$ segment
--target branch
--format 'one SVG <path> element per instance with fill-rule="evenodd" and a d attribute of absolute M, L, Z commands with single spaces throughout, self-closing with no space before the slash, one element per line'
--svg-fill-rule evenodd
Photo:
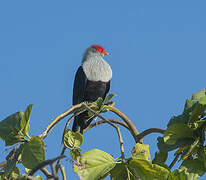
<path fill-rule="evenodd" d="M 92 124 L 90 124 L 85 130 L 84 128 L 84 132 L 98 125 L 100 125 L 106 123 L 106 121 L 102 120 L 96 122 Z M 129 131 L 129 129 L 126 123 L 113 119 L 109 119 L 109 121 L 111 121 L 113 123 L 118 124 L 128 129 Z"/>
<path fill-rule="evenodd" d="M 64 180 L 68 179 L 66 177 L 65 169 L 63 165 L 60 165 L 59 167 L 61 171 L 63 180 Z"/>
<path fill-rule="evenodd" d="M 75 115 L 74 115 L 71 117 L 70 117 L 65 126 L 63 133 L 62 140 L 62 144 L 64 141 L 64 136 L 66 129 L 69 125 L 71 121 L 73 118 L 83 112 L 81 111 L 77 112 L 79 113 L 75 113 Z M 61 161 L 61 160 L 60 158 L 57 162 L 56 166 L 56 170 L 58 173 L 58 169 L 60 168 L 60 165 L 59 165 Z M 60 156 L 64 155 L 65 152 L 67 148 L 65 146 L 65 144 L 63 148 Z"/>
<path fill-rule="evenodd" d="M 39 169 L 41 170 L 39 171 L 43 171 L 42 172 L 47 178 L 51 177 L 51 173 L 44 167 L 43 167 Z"/>
<path fill-rule="evenodd" d="M 96 116 L 97 116 L 109 124 L 115 128 L 118 134 L 120 143 L 120 149 L 122 156 L 123 163 L 125 160 L 124 149 L 122 136 L 120 131 L 119 127 L 108 120 L 104 117 L 97 113 L 84 103 L 82 105 L 84 106 L 86 110 L 92 113 Z"/>
<path fill-rule="evenodd" d="M 54 180 L 59 180 L 59 178 L 54 164 L 55 162 L 55 161 L 51 163 L 50 166 L 52 171 L 52 175 Z"/>
<path fill-rule="evenodd" d="M 165 130 L 158 128 L 150 128 L 142 132 L 136 136 L 136 140 L 137 142 L 141 142 L 144 137 L 152 133 L 159 133 L 164 134 Z"/>
<path fill-rule="evenodd" d="M 60 163 L 61 159 L 58 159 L 56 166 L 56 170 L 58 173 L 59 166 L 60 168 Z M 60 156 L 63 156 L 67 148 L 64 146 L 63 148 Z"/>
<path fill-rule="evenodd" d="M 0 168 L 5 167 L 7 163 L 7 161 L 3 161 L 5 162 L 0 163 Z"/>
<path fill-rule="evenodd" d="M 170 170 L 172 168 L 178 159 L 180 154 L 177 154 L 174 159 L 169 166 Z"/>
<path fill-rule="evenodd" d="M 139 133 L 137 129 L 130 119 L 123 113 L 118 109 L 117 108 L 105 105 L 104 107 L 109 110 L 113 112 L 121 118 L 127 125 L 136 143 L 137 141 L 136 137 L 137 137 Z"/>
<path fill-rule="evenodd" d="M 81 110 L 82 106 L 83 108 L 82 103 L 79 104 L 71 106 L 68 110 L 63 113 L 59 115 L 54 119 L 52 121 L 47 127 L 46 130 L 39 136 L 43 139 L 46 138 L 46 137 L 51 131 L 58 122 L 67 116 Z"/>
<path fill-rule="evenodd" d="M 36 172 L 40 169 L 50 164 L 51 165 L 52 164 L 59 159 L 61 159 L 67 156 L 64 155 L 63 156 L 59 156 L 55 158 L 48 160 L 44 161 L 40 163 L 35 167 L 33 168 L 29 174 L 29 176 L 33 176 L 35 173 Z"/>
<path fill-rule="evenodd" d="M 64 141 L 64 136 L 65 132 L 71 121 L 76 115 L 80 114 L 80 111 L 79 113 L 74 115 L 71 117 L 70 117 L 65 126 L 62 137 L 62 144 Z"/>
<path fill-rule="evenodd" d="M 35 178 L 31 176 L 27 176 L 26 179 L 27 180 L 33 180 Z M 23 179 L 24 179 L 24 178 L 23 177 Z"/>

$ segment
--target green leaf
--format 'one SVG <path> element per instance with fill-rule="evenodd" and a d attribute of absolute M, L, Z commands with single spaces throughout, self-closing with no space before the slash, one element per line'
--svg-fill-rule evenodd
<path fill-rule="evenodd" d="M 132 159 L 129 161 L 128 168 L 133 175 L 134 176 L 137 178 L 141 178 L 141 180 L 166 180 L 169 175 L 170 172 L 165 168 L 155 164 L 149 163 L 151 162 L 144 160 Z"/>
<path fill-rule="evenodd" d="M 23 129 L 21 127 L 21 121 L 24 115 L 24 113 L 22 112 L 16 112 L 8 117 L 2 121 L 0 123 L 0 135 L 1 139 L 5 141 L 6 146 L 9 146 L 21 141 L 25 140 L 23 132 Z"/>
<path fill-rule="evenodd" d="M 95 102 L 98 107 L 100 108 L 103 104 L 103 100 L 100 96 Z"/>
<path fill-rule="evenodd" d="M 150 161 L 151 159 L 150 157 L 149 146 L 150 145 L 146 144 L 137 143 L 133 149 L 131 155 L 133 159 L 140 159 Z"/>
<path fill-rule="evenodd" d="M 204 89 L 203 89 L 197 92 L 192 94 L 192 99 L 199 99 L 204 96 L 206 96 L 206 88 Z"/>
<path fill-rule="evenodd" d="M 38 175 L 34 177 L 34 180 L 43 180 L 43 178 L 39 175 Z"/>
<path fill-rule="evenodd" d="M 187 113 L 188 114 L 193 111 L 193 110 L 195 106 L 195 103 L 196 105 L 198 101 L 196 100 L 186 99 L 186 101 L 183 113 L 186 114 Z"/>
<path fill-rule="evenodd" d="M 92 109 L 93 110 L 98 113 L 99 112 L 103 109 L 103 100 L 100 96 L 95 102 L 91 103 L 90 104 L 90 105 Z M 95 115 L 89 111 L 88 110 L 88 115 L 89 117 L 93 117 Z"/>
<path fill-rule="evenodd" d="M 79 156 L 81 155 L 79 149 L 74 149 L 70 151 L 70 156 L 71 154 L 72 159 L 76 161 Z"/>
<path fill-rule="evenodd" d="M 197 100 L 195 100 L 187 99 L 185 105 L 184 110 L 182 114 L 178 116 L 173 116 L 170 120 L 168 124 L 168 126 L 170 126 L 174 124 L 185 124 L 192 123 L 199 120 L 199 117 L 203 114 L 206 109 L 206 96 L 202 96 L 199 101 Z"/>
<path fill-rule="evenodd" d="M 30 141 L 23 144 L 22 149 L 23 147 L 22 158 L 22 162 L 25 167 L 29 169 L 33 169 L 36 165 L 45 160 L 45 152 L 44 148 L 45 148 L 43 140 L 40 137 L 36 136 L 32 136 L 31 140 Z"/>
<path fill-rule="evenodd" d="M 173 171 L 173 172 L 169 174 L 168 180 L 196 180 L 194 179 L 190 179 L 189 176 L 188 178 L 186 174 L 182 173 L 181 174 L 177 172 L 179 171 L 177 170 Z"/>
<path fill-rule="evenodd" d="M 89 111 L 88 110 L 88 115 L 90 118 L 94 116 L 94 114 Z"/>
<path fill-rule="evenodd" d="M 110 155 L 103 151 L 96 149 L 94 149 L 84 153 L 78 158 L 77 159 L 74 164 L 74 172 L 77 173 L 80 179 L 89 180 L 95 180 L 99 179 L 109 172 L 109 171 L 115 167 L 116 163 L 114 158 Z"/>
<path fill-rule="evenodd" d="M 196 180 L 204 174 L 205 172 L 204 166 L 202 162 L 198 159 L 188 159 L 184 161 L 183 162 L 179 169 L 176 170 L 171 173 L 169 177 L 169 180 Z"/>
<path fill-rule="evenodd" d="M 192 129 L 197 130 L 199 128 L 203 127 L 204 124 L 206 124 L 206 119 L 205 118 L 201 120 L 199 120 L 191 124 L 190 125 Z"/>
<path fill-rule="evenodd" d="M 197 151 L 200 140 L 200 138 L 198 138 L 193 142 L 195 143 L 191 144 L 190 148 L 182 154 L 182 158 L 183 160 L 194 153 L 194 151 L 196 155 L 196 151 Z"/>
<path fill-rule="evenodd" d="M 82 134 L 78 132 L 74 132 L 70 130 L 66 129 L 64 135 L 64 141 L 63 141 L 65 146 L 68 148 L 72 149 L 79 148 L 80 148 L 80 146 L 83 142 L 83 138 Z"/>
<path fill-rule="evenodd" d="M 111 180 L 137 180 L 137 178 L 133 175 L 132 175 L 127 166 L 127 164 L 125 164 L 118 162 L 114 168 L 109 172 Z"/>
<path fill-rule="evenodd" d="M 31 171 L 33 169 L 27 169 L 29 168 L 24 167 L 25 173 L 27 176 Z"/>
<path fill-rule="evenodd" d="M 18 167 L 15 167 L 12 171 L 10 175 L 9 174 L 9 179 L 17 179 L 20 175 L 20 171 Z"/>
<path fill-rule="evenodd" d="M 168 155 L 168 152 L 164 152 L 160 151 L 161 152 L 157 152 L 155 153 L 155 157 L 152 162 L 152 163 L 156 164 L 161 163 L 165 163 L 167 159 Z"/>
<path fill-rule="evenodd" d="M 18 167 L 14 167 L 16 168 L 12 168 L 14 169 L 10 172 L 11 173 L 6 175 L 4 170 L 1 169 L 0 172 L 1 173 L 0 176 L 0 180 L 14 180 L 18 179 L 18 178 L 20 175 L 20 171 Z"/>
<path fill-rule="evenodd" d="M 174 124 L 170 126 L 169 126 L 164 133 L 164 142 L 167 144 L 172 145 L 176 143 L 178 139 L 187 138 L 192 138 L 193 136 L 193 130 L 186 125 L 184 124 Z"/>
<path fill-rule="evenodd" d="M 27 179 L 28 175 L 24 175 L 26 174 L 20 176 L 16 179 L 19 180 L 27 180 L 28 178 Z M 35 176 L 36 177 L 32 176 L 32 180 L 43 180 L 43 178 L 39 175 Z"/>
<path fill-rule="evenodd" d="M 22 152 L 22 146 L 20 146 L 20 147 L 16 149 L 15 147 L 11 152 L 10 152 L 6 158 L 7 162 L 5 167 L 4 168 L 4 172 L 6 176 L 10 174 L 14 169 L 15 167 L 16 169 L 16 165 L 19 159 L 20 155 Z"/>
<path fill-rule="evenodd" d="M 127 170 L 125 165 L 121 163 L 117 163 L 115 167 L 110 171 L 110 176 L 111 180 L 126 180 L 128 179 L 128 175 Z"/>
<path fill-rule="evenodd" d="M 169 169 L 169 168 L 165 163 L 167 159 L 168 155 L 168 152 L 159 151 L 161 152 L 156 152 L 155 155 L 155 157 L 152 162 L 154 164 L 156 164 L 166 168 Z"/>
<path fill-rule="evenodd" d="M 196 105 L 199 102 L 196 100 L 187 99 L 185 105 L 184 110 L 182 114 L 178 116 L 175 116 L 171 117 L 171 118 L 167 126 L 170 126 L 174 124 L 188 124 L 192 111 L 194 110 Z"/>
<path fill-rule="evenodd" d="M 203 114 L 206 109 L 206 96 L 203 96 L 203 98 L 202 96 L 196 105 L 194 109 L 191 113 L 191 115 L 189 119 L 189 123 L 191 123 L 195 122 L 199 120 L 201 115 Z"/>
<path fill-rule="evenodd" d="M 24 174 L 20 176 L 16 179 L 19 180 L 27 180 L 27 175 L 24 175 Z"/>
<path fill-rule="evenodd" d="M 105 104 L 109 103 L 112 98 L 116 96 L 116 94 L 112 93 L 108 95 L 105 99 L 103 103 L 104 104 Z"/>
<path fill-rule="evenodd" d="M 6 146 L 10 146 L 19 142 L 26 141 L 25 136 L 28 136 L 29 124 L 30 115 L 32 108 L 33 105 L 29 105 L 26 110 L 25 112 L 17 112 L 11 115 L 2 121 L 0 123 L 0 138 L 5 141 Z"/>
<path fill-rule="evenodd" d="M 206 147 L 202 148 L 201 148 L 198 153 L 198 158 L 201 162 L 202 161 L 203 164 L 205 169 L 206 169 Z"/>
<path fill-rule="evenodd" d="M 24 113 L 24 118 L 22 120 L 22 127 L 24 130 L 24 135 L 29 137 L 28 133 L 29 129 L 30 124 L 29 126 L 31 112 L 33 107 L 33 104 L 31 104 L 28 106 L 27 107 Z"/>
<path fill-rule="evenodd" d="M 175 144 L 171 145 L 165 143 L 163 137 L 159 137 L 157 138 L 158 142 L 157 144 L 160 151 L 165 152 L 171 151 L 176 149 L 180 147 L 185 147 L 183 146 L 191 145 L 194 141 L 194 139 L 192 138 L 186 138 L 178 139 Z"/>

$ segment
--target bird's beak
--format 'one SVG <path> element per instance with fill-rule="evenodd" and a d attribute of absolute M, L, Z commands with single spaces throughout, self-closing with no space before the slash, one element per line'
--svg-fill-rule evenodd
<path fill-rule="evenodd" d="M 108 52 L 104 52 L 105 55 L 109 55 L 109 53 Z"/>

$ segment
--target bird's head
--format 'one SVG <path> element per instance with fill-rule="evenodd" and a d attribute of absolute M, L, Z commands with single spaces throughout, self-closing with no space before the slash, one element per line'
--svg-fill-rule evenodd
<path fill-rule="evenodd" d="M 84 55 L 83 59 L 86 60 L 87 58 L 94 57 L 104 57 L 104 55 L 106 55 L 110 54 L 106 52 L 104 48 L 105 47 L 103 47 L 99 45 L 93 45 L 88 48 L 87 49 L 84 54 Z"/>
<path fill-rule="evenodd" d="M 90 47 L 94 50 L 92 51 L 99 53 L 104 56 L 104 55 L 108 55 L 109 53 L 106 52 L 104 48 L 105 47 L 103 47 L 99 45 L 93 45 Z"/>

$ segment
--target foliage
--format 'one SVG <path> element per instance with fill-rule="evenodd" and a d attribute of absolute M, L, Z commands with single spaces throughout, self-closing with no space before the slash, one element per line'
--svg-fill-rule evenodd
<path fill-rule="evenodd" d="M 88 104 L 82 103 L 74 107 L 74 105 L 64 113 L 53 120 L 42 134 L 38 136 L 29 136 L 29 127 L 30 117 L 33 105 L 29 105 L 24 112 L 16 112 L 0 122 L 0 138 L 4 141 L 6 146 L 12 146 L 6 158 L 6 162 L 0 164 L 0 179 L 27 179 L 30 175 L 35 179 L 43 179 L 39 175 L 34 178 L 33 173 L 49 164 L 51 165 L 52 173 L 53 176 L 58 175 L 59 164 L 62 157 L 57 158 L 45 161 L 45 150 L 44 139 L 61 119 L 73 113 L 81 112 L 87 110 L 90 116 L 95 116 L 108 110 L 115 113 L 124 121 L 124 125 L 132 134 L 136 143 L 133 148 L 129 157 L 125 159 L 124 152 L 124 148 L 120 130 L 117 125 L 123 124 L 118 121 L 109 122 L 109 124 L 116 128 L 119 137 L 121 156 L 116 159 L 109 154 L 99 149 L 95 149 L 82 153 L 80 147 L 83 142 L 83 137 L 80 133 L 71 131 L 67 128 L 70 120 L 67 123 L 64 130 L 62 139 L 64 146 L 61 154 L 64 154 L 66 149 L 70 149 L 70 154 L 73 160 L 73 171 L 78 174 L 80 179 L 91 180 L 103 179 L 108 176 L 113 180 L 135 180 L 139 179 L 144 180 L 195 180 L 204 175 L 206 168 L 206 148 L 205 144 L 206 108 L 206 88 L 193 94 L 191 99 L 187 99 L 182 114 L 171 117 L 164 132 L 163 136 L 158 137 L 157 144 L 159 151 L 155 153 L 155 157 L 151 162 L 151 158 L 148 144 L 143 144 L 138 137 L 143 137 L 149 134 L 137 134 L 133 131 L 136 127 L 132 123 L 126 116 L 117 109 L 111 107 L 115 104 L 110 101 L 116 94 L 109 94 L 104 100 L 100 98 L 96 101 Z M 168 157 L 168 152 L 175 150 L 174 159 L 170 164 L 166 164 Z M 22 164 L 25 168 L 25 173 L 21 174 L 17 164 Z M 180 167 L 173 170 L 173 166 L 177 161 L 181 161 Z M 99 124 L 97 123 L 90 126 L 90 128 L 94 127 Z M 109 120 L 102 118 L 107 124 Z M 57 161 L 55 168 L 53 168 L 56 161 Z"/>

